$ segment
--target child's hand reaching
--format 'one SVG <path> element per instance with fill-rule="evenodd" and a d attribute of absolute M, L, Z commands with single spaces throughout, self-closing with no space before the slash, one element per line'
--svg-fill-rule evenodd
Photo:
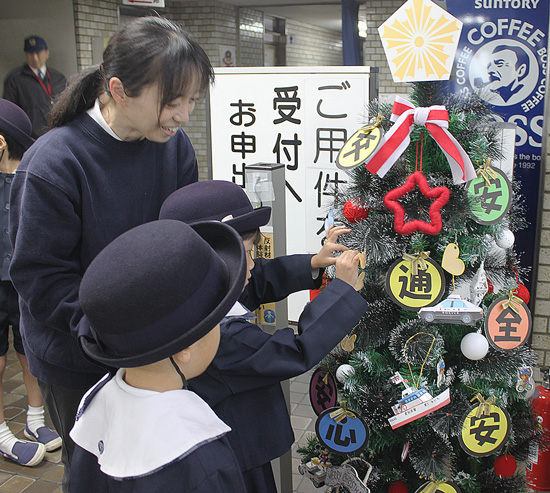
<path fill-rule="evenodd" d="M 336 258 L 333 254 L 334 251 L 341 251 L 343 252 L 349 249 L 343 245 L 337 243 L 338 237 L 343 234 L 348 233 L 352 230 L 343 226 L 331 226 L 328 230 L 326 236 L 326 241 L 321 250 L 311 258 L 311 269 L 325 268 L 336 263 Z"/>
<path fill-rule="evenodd" d="M 335 277 L 347 283 L 353 287 L 356 285 L 358 277 L 358 270 L 360 258 L 360 253 L 354 250 L 345 250 L 336 260 L 336 273 Z"/>

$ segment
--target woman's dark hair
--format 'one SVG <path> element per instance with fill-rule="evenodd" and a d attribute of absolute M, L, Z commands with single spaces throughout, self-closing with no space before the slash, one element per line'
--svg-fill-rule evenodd
<path fill-rule="evenodd" d="M 9 135 L 2 133 L 0 133 L 4 138 L 6 142 L 8 150 L 8 155 L 9 159 L 16 160 L 20 161 L 22 158 L 25 151 L 25 148 Z"/>
<path fill-rule="evenodd" d="M 156 82 L 159 86 L 161 110 L 167 103 L 183 95 L 187 95 L 194 83 L 199 82 L 199 90 L 204 91 L 214 79 L 214 73 L 208 56 L 200 46 L 183 28 L 169 20 L 158 17 L 141 17 L 122 26 L 111 38 L 103 55 L 103 63 L 88 68 L 79 73 L 57 99 L 52 108 L 49 124 L 51 128 L 58 127 L 72 120 L 79 114 L 92 107 L 97 97 L 108 91 L 108 82 L 113 77 L 117 77 L 121 80 L 126 94 L 131 97 L 139 96 L 145 87 Z"/>

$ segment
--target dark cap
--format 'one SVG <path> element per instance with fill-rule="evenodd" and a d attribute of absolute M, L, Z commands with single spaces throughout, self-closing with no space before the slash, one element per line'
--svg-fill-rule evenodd
<path fill-rule="evenodd" d="M 97 255 L 84 274 L 79 291 L 80 303 L 85 316 L 79 327 L 78 340 L 85 354 L 94 361 L 110 367 L 133 367 L 147 365 L 170 357 L 202 338 L 218 324 L 238 299 L 245 284 L 246 263 L 242 238 L 230 227 L 214 220 L 190 225 L 174 220 L 156 220 L 131 229 L 114 240 Z"/>
<path fill-rule="evenodd" d="M 48 49 L 46 41 L 42 38 L 38 36 L 28 36 L 24 41 L 24 51 L 28 53 L 34 53 L 42 51 Z"/>
<path fill-rule="evenodd" d="M 26 150 L 31 146 L 34 140 L 31 136 L 32 130 L 32 124 L 26 113 L 17 105 L 5 99 L 0 99 L 0 133 L 7 135 L 17 142 Z"/>
<path fill-rule="evenodd" d="M 254 209 L 244 190 L 236 184 L 228 181 L 218 180 L 208 180 L 191 184 L 181 188 L 172 193 L 165 201 L 161 208 L 160 219 L 176 219 L 191 224 L 198 221 L 211 220 L 221 221 L 233 227 L 240 233 L 255 229 L 268 224 L 271 213 L 271 208 L 266 206 Z"/>

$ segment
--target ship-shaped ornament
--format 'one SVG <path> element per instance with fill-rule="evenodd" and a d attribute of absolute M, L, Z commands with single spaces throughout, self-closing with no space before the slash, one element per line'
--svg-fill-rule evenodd
<path fill-rule="evenodd" d="M 402 397 L 392 408 L 395 415 L 388 419 L 392 429 L 396 429 L 443 407 L 450 403 L 450 391 L 448 388 L 434 398 L 426 388 L 415 389 L 409 386 L 406 380 L 405 381 L 398 371 L 390 379 L 395 384 L 401 383 L 406 387 L 402 392 Z"/>

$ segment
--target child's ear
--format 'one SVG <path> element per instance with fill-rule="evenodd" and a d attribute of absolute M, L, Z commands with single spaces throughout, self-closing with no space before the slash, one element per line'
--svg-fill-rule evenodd
<path fill-rule="evenodd" d="M 179 363 L 184 364 L 182 365 L 188 364 L 191 358 L 191 351 L 187 348 L 173 355 L 173 358 Z"/>
<path fill-rule="evenodd" d="M 125 104 L 128 97 L 125 92 L 123 85 L 120 79 L 116 77 L 111 77 L 108 84 L 110 93 L 114 100 L 119 104 Z"/>
<path fill-rule="evenodd" d="M 3 135 L 0 135 L 0 150 L 7 150 L 7 143 Z"/>

